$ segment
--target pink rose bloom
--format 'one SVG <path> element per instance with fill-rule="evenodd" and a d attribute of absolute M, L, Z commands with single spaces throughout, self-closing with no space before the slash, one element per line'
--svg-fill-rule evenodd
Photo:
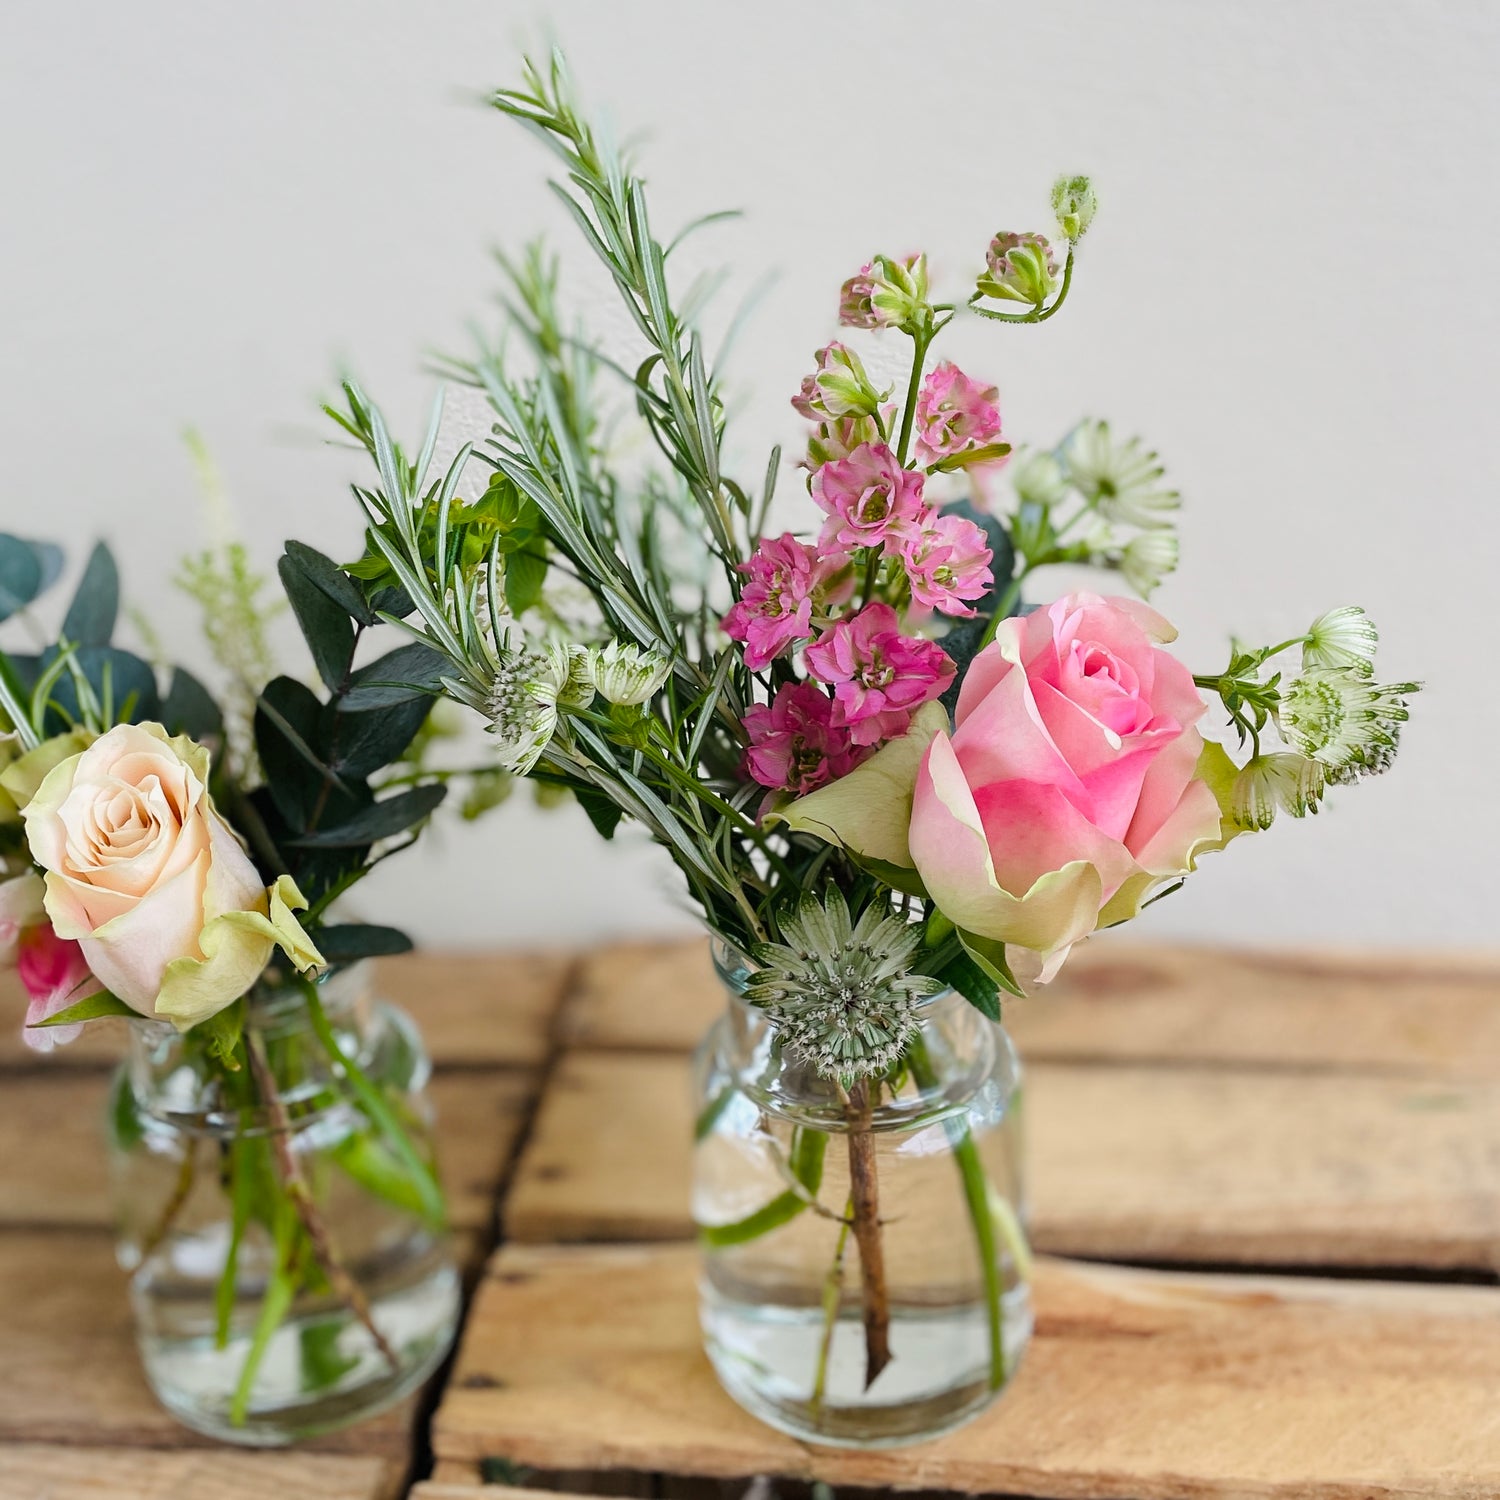
<path fill-rule="evenodd" d="M 750 579 L 737 602 L 724 617 L 721 624 L 731 639 L 745 643 L 745 661 L 752 671 L 758 671 L 811 632 L 811 614 L 815 602 L 840 602 L 852 592 L 853 582 L 849 556 L 839 553 L 823 554 L 787 533 L 778 539 L 762 539 L 754 555 L 738 569 Z"/>
<path fill-rule="evenodd" d="M 916 441 L 915 454 L 920 467 L 930 468 L 944 458 L 989 443 L 1000 435 L 1001 425 L 997 387 L 978 385 L 950 362 L 942 362 L 927 375 L 918 397 L 915 421 Z"/>
<path fill-rule="evenodd" d="M 49 922 L 26 930 L 19 941 L 16 966 L 19 977 L 30 998 L 22 1040 L 32 1049 L 45 1052 L 74 1040 L 83 1028 L 81 1023 L 31 1030 L 53 1015 L 103 988 L 91 973 L 79 943 L 58 938 Z"/>
<path fill-rule="evenodd" d="M 833 726 L 834 701 L 814 684 L 803 682 L 782 685 L 771 706 L 755 706 L 745 716 L 744 723 L 752 741 L 745 762 L 752 779 L 769 788 L 803 794 L 850 772 L 864 755 L 854 746 L 846 729 Z"/>
<path fill-rule="evenodd" d="M 1205 709 L 1187 668 L 1159 646 L 1176 635 L 1163 618 L 1137 601 L 1079 593 L 1025 617 L 1001 622 L 995 641 L 972 661 L 958 699 L 955 733 L 936 735 L 918 771 L 909 833 L 911 856 L 937 906 L 956 924 L 979 935 L 1039 953 L 1049 979 L 1074 943 L 1096 928 L 1133 916 L 1151 887 L 1191 870 L 1196 854 L 1221 842 L 1220 810 L 1210 787 L 1195 775 L 1203 742 L 1195 725 Z"/>
<path fill-rule="evenodd" d="M 915 708 L 942 695 L 952 680 L 956 666 L 936 642 L 901 635 L 897 613 L 886 603 L 871 603 L 851 618 L 839 621 L 805 653 L 809 673 L 819 680 L 835 687 L 833 725 L 848 728 L 855 745 L 872 745 L 905 732 Z"/>
<path fill-rule="evenodd" d="M 869 547 L 894 548 L 904 530 L 925 521 L 930 512 L 922 499 L 923 475 L 903 469 L 886 443 L 863 444 L 846 458 L 825 463 L 812 478 L 812 497 L 828 516 L 819 540 L 823 547 L 835 546 L 848 550 Z"/>
<path fill-rule="evenodd" d="M 967 601 L 979 599 L 990 589 L 992 553 L 984 529 L 962 516 L 948 513 L 937 515 L 924 529 L 912 533 L 902 542 L 901 557 L 910 582 L 913 600 L 924 608 L 959 617 L 971 617 L 976 613 Z"/>

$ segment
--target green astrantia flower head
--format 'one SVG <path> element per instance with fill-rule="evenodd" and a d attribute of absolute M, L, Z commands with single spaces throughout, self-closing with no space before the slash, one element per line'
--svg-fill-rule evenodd
<path fill-rule="evenodd" d="M 1417 683 L 1377 684 L 1367 679 L 1368 667 L 1363 664 L 1351 667 L 1313 669 L 1294 679 L 1282 692 L 1279 714 L 1283 736 L 1295 750 L 1324 764 L 1331 782 L 1344 783 L 1387 770 L 1395 759 L 1401 726 L 1409 717 L 1406 697 L 1420 689 Z"/>
<path fill-rule="evenodd" d="M 899 1058 L 918 1027 L 920 1002 L 943 988 L 936 979 L 911 972 L 911 961 L 920 942 L 920 929 L 873 905 L 853 921 L 842 895 L 835 887 L 823 902 L 805 895 L 795 915 L 784 916 L 780 924 L 784 942 L 760 944 L 752 955 L 761 966 L 747 981 L 746 998 L 768 1015 L 790 1053 L 810 1063 L 821 1076 L 836 1078 L 869 1077 L 885 1073 Z"/>

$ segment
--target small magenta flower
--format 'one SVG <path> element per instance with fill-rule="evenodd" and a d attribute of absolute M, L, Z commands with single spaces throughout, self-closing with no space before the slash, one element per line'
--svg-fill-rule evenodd
<path fill-rule="evenodd" d="M 844 326 L 870 330 L 915 325 L 928 307 L 929 283 L 926 256 L 920 252 L 901 258 L 878 255 L 842 285 L 838 321 Z"/>
<path fill-rule="evenodd" d="M 887 444 L 861 444 L 847 458 L 826 463 L 812 478 L 812 496 L 828 516 L 820 538 L 820 546 L 847 549 L 881 547 L 889 552 L 897 549 L 902 534 L 913 526 L 923 524 L 930 513 L 922 497 L 923 475 L 903 469 Z"/>
<path fill-rule="evenodd" d="M 810 675 L 834 687 L 833 727 L 847 727 L 854 745 L 869 746 L 904 733 L 916 708 L 944 693 L 954 677 L 955 664 L 936 642 L 901 635 L 896 610 L 880 602 L 868 604 L 855 617 L 839 621 L 805 653 Z"/>
<path fill-rule="evenodd" d="M 869 753 L 855 746 L 847 729 L 833 725 L 834 701 L 814 683 L 801 682 L 782 685 L 770 707 L 758 705 L 748 711 L 743 722 L 752 742 L 746 756 L 746 769 L 756 782 L 774 790 L 804 794 L 850 772 Z"/>
<path fill-rule="evenodd" d="M 915 421 L 916 439 L 915 454 L 919 467 L 930 469 L 940 461 L 992 442 L 1002 430 L 997 388 L 976 383 L 947 360 L 936 366 L 925 378 L 917 401 Z"/>
<path fill-rule="evenodd" d="M 816 352 L 817 370 L 804 378 L 799 392 L 790 402 L 800 415 L 815 422 L 846 417 L 872 417 L 889 392 L 876 390 L 856 353 L 840 342 L 835 341 Z"/>
<path fill-rule="evenodd" d="M 988 270 L 977 281 L 977 292 L 982 296 L 1020 302 L 1035 308 L 1042 307 L 1058 286 L 1058 267 L 1050 242 L 1040 234 L 1001 232 L 994 237 L 987 253 Z"/>
<path fill-rule="evenodd" d="M 762 539 L 754 555 L 738 569 L 749 579 L 739 599 L 720 622 L 729 638 L 745 643 L 745 665 L 758 672 L 811 633 L 813 606 L 844 602 L 854 589 L 849 556 L 843 553 L 830 553 L 798 541 L 790 532 L 776 539 Z"/>
<path fill-rule="evenodd" d="M 983 529 L 965 517 L 948 513 L 937 515 L 924 529 L 912 533 L 904 542 L 901 555 L 911 587 L 912 599 L 920 606 L 952 616 L 971 618 L 976 612 L 967 602 L 981 598 L 992 586 L 992 552 Z"/>

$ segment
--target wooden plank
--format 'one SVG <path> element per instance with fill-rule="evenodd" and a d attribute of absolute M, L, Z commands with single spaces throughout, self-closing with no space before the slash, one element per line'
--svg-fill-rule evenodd
<path fill-rule="evenodd" d="M 450 954 L 422 952 L 379 961 L 378 990 L 411 1013 L 420 1026 L 435 1063 L 465 1066 L 540 1066 L 550 1053 L 555 1016 L 565 993 L 575 960 L 562 951 Z M 100 1068 L 114 1063 L 124 1051 L 125 1023 L 91 1023 L 76 1041 L 45 1056 L 28 1049 L 20 1038 L 25 1001 L 13 974 L 0 974 L 0 1071 L 14 1069 L 54 1072 L 77 1068 Z"/>
<path fill-rule="evenodd" d="M 1251 952 L 1131 942 L 1106 936 L 1079 947 L 1056 983 L 1006 1007 L 1006 1021 L 1028 1060 L 1224 1062 L 1280 1067 L 1356 1069 L 1475 1079 L 1500 1079 L 1500 958 L 1449 958 L 1432 955 Z M 625 945 L 598 950 L 584 961 L 563 1023 L 572 1043 L 589 1047 L 686 1051 L 695 1047 L 725 1003 L 702 942 Z"/>
<path fill-rule="evenodd" d="M 381 961 L 380 991 L 409 1012 L 420 1027 L 436 1065 L 539 1067 L 550 1057 L 556 1016 L 577 961 L 571 955 L 553 951 L 447 954 L 422 952 Z"/>
<path fill-rule="evenodd" d="M 693 1121 L 687 1062 L 682 1056 L 572 1050 L 563 1055 L 548 1082 L 502 1213 L 507 1237 L 528 1242 L 596 1240 L 665 1240 L 691 1237 L 690 1188 Z"/>
<path fill-rule="evenodd" d="M 1495 1270 L 1500 1261 L 1500 1087 L 1367 1074 L 1304 1074 L 1245 1069 L 1037 1064 L 1026 1073 L 1025 1103 L 1033 1236 L 1040 1248 L 1073 1255 L 1140 1260 Z M 671 1240 L 692 1236 L 689 1197 L 692 1121 L 686 1061 L 682 1056 L 578 1051 L 565 1054 L 544 1097 L 505 1208 L 506 1233 L 519 1241 Z"/>
<path fill-rule="evenodd" d="M 44 1072 L 7 1077 L 0 1084 L 0 1225 L 55 1226 L 102 1229 L 113 1223 L 102 1125 L 108 1080 L 104 1074 L 64 1070 L 52 1076 Z M 516 1072 L 438 1072 L 430 1086 L 438 1117 L 438 1150 L 456 1229 L 478 1231 L 490 1226 L 500 1186 L 530 1108 L 534 1079 Z"/>
<path fill-rule="evenodd" d="M 271 1453 L 230 1450 L 162 1451 L 21 1444 L 0 1447 L 0 1500 L 262 1500 L 266 1495 L 317 1496 L 322 1500 L 371 1500 L 387 1491 L 389 1466 L 379 1458 L 330 1456 L 303 1452 Z"/>
<path fill-rule="evenodd" d="M 908 1449 L 859 1453 L 816 1449 L 777 1433 L 741 1412 L 720 1390 L 701 1351 L 696 1316 L 695 1253 L 687 1246 L 506 1249 L 498 1253 L 476 1300 L 454 1379 L 435 1419 L 434 1448 L 449 1464 L 498 1455 L 518 1463 L 577 1471 L 618 1469 L 731 1479 L 763 1474 L 822 1480 L 834 1486 L 884 1486 L 985 1494 L 1185 1500 L 1229 1496 L 1279 1500 L 1367 1500 L 1371 1497 L 1493 1497 L 1500 1489 L 1500 1291 L 1276 1278 L 1201 1277 L 1042 1261 L 1036 1281 L 1038 1335 L 1011 1391 L 982 1419 L 939 1442 Z"/>
<path fill-rule="evenodd" d="M 210 1443 L 177 1424 L 156 1404 L 140 1371 L 124 1277 L 115 1264 L 109 1239 L 105 1235 L 60 1231 L 12 1229 L 0 1235 L 0 1351 L 0 1442 L 100 1446 L 189 1448 Z M 312 1440 L 306 1450 L 374 1455 L 404 1468 L 410 1448 L 410 1432 L 418 1402 L 416 1397 L 356 1428 Z"/>

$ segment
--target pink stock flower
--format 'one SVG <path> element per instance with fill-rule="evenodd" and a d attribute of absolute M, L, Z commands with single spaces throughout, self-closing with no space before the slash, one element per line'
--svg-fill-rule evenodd
<path fill-rule="evenodd" d="M 762 538 L 754 555 L 738 569 L 750 579 L 737 602 L 722 619 L 722 626 L 731 639 L 745 643 L 745 662 L 752 671 L 760 671 L 792 645 L 811 634 L 811 617 L 814 603 L 844 601 L 854 586 L 847 554 L 824 554 L 787 533 L 776 539 Z"/>
<path fill-rule="evenodd" d="M 32 1049 L 44 1052 L 71 1041 L 82 1031 L 82 1023 L 38 1029 L 39 1023 L 102 988 L 90 970 L 78 942 L 59 938 L 48 921 L 28 929 L 22 934 L 17 951 L 17 973 L 30 998 L 22 1040 Z"/>
<path fill-rule="evenodd" d="M 886 603 L 869 603 L 854 617 L 836 622 L 824 637 L 806 650 L 806 662 L 812 676 L 835 687 L 833 725 L 848 728 L 855 745 L 871 745 L 905 732 L 916 707 L 943 694 L 954 676 L 955 664 L 936 642 L 901 635 L 896 611 Z"/>
<path fill-rule="evenodd" d="M 872 300 L 876 287 L 872 263 L 867 263 L 842 285 L 838 320 L 844 326 L 862 329 L 877 329 L 894 320 L 874 308 Z"/>
<path fill-rule="evenodd" d="M 978 600 L 990 589 L 992 553 L 982 528 L 964 517 L 952 513 L 938 514 L 923 530 L 913 532 L 903 541 L 901 555 L 915 603 L 951 616 L 970 618 L 976 613 L 966 601 Z"/>
<path fill-rule="evenodd" d="M 889 391 L 876 391 L 857 354 L 839 341 L 834 341 L 815 352 L 816 370 L 803 378 L 799 393 L 791 399 L 792 406 L 803 417 L 814 422 L 851 416 L 871 417 Z"/>
<path fill-rule="evenodd" d="M 802 682 L 782 685 L 770 707 L 758 705 L 745 714 L 744 725 L 752 740 L 745 764 L 754 781 L 773 790 L 785 790 L 801 795 L 848 773 L 865 755 L 853 745 L 847 729 L 833 725 L 834 701 L 813 683 Z"/>
<path fill-rule="evenodd" d="M 997 387 L 978 385 L 950 362 L 942 362 L 928 374 L 919 393 L 916 409 L 916 458 L 920 467 L 930 468 L 943 459 L 986 444 L 1000 435 L 1001 425 Z"/>
<path fill-rule="evenodd" d="M 860 445 L 848 458 L 830 461 L 817 471 L 812 482 L 813 498 L 828 516 L 819 541 L 825 547 L 832 545 L 847 549 L 881 546 L 893 551 L 905 529 L 924 522 L 930 513 L 922 498 L 923 475 L 902 469 L 889 447 L 882 443 Z"/>
<path fill-rule="evenodd" d="M 902 257 L 876 256 L 842 285 L 838 320 L 845 326 L 873 330 L 906 324 L 920 316 L 926 306 L 929 284 L 926 256 L 920 252 Z"/>
<path fill-rule="evenodd" d="M 1002 620 L 993 643 L 973 658 L 957 699 L 955 732 L 935 735 L 918 770 L 909 831 L 910 855 L 940 911 L 962 929 L 1042 955 L 1048 978 L 1074 944 L 1093 930 L 1134 916 L 1151 890 L 1190 871 L 1199 853 L 1222 845 L 1221 809 L 1198 767 L 1205 746 L 1196 725 L 1206 708 L 1187 667 L 1161 647 L 1176 634 L 1163 618 L 1138 601 L 1078 593 L 1027 616 Z"/>

